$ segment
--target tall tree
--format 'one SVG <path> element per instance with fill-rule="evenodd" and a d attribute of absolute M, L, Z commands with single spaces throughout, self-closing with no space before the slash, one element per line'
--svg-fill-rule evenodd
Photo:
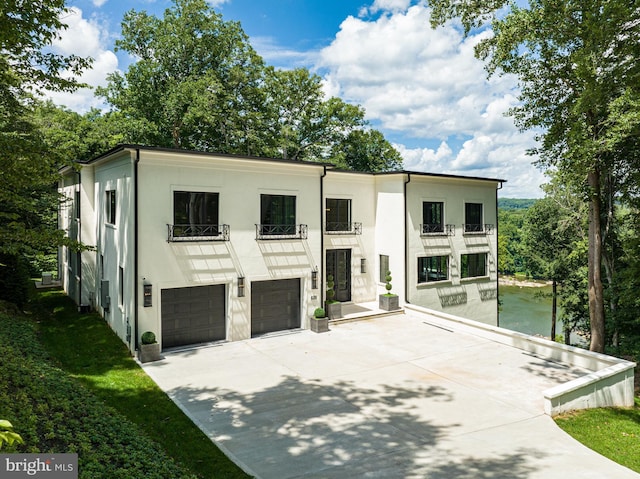
<path fill-rule="evenodd" d="M 57 177 L 58 158 L 50 154 L 42 137 L 32 122 L 33 109 L 39 95 L 45 91 L 71 91 L 80 86 L 75 76 L 90 64 L 89 60 L 73 56 L 59 56 L 47 49 L 65 26 L 61 19 L 67 11 L 62 0 L 44 0 L 36 2 L 9 0 L 0 5 L 0 152 L 0 180 L 3 186 L 0 190 L 0 295 L 19 303 L 26 299 L 18 281 L 24 271 L 24 258 L 63 242 L 63 234 L 57 230 L 55 222 L 56 195 L 53 187 Z"/>
<path fill-rule="evenodd" d="M 340 142 L 334 146 L 333 150 L 332 159 L 339 166 L 356 171 L 383 172 L 399 170 L 402 168 L 402 158 L 398 152 L 384 137 L 382 133 L 377 130 L 370 129 L 370 130 L 359 129 L 351 132 Z"/>
<path fill-rule="evenodd" d="M 122 22 L 122 38 L 116 41 L 117 48 L 139 58 L 124 75 L 117 72 L 110 75 L 108 86 L 96 91 L 127 118 L 133 121 L 137 129 L 134 141 L 161 146 L 257 155 L 264 149 L 262 132 L 264 124 L 263 62 L 250 45 L 247 37 L 237 22 L 227 22 L 203 0 L 175 0 L 173 6 L 165 10 L 163 18 L 132 10 L 126 13 Z"/>
<path fill-rule="evenodd" d="M 473 29 L 490 25 L 494 35 L 485 38 L 476 46 L 476 55 L 486 61 L 489 74 L 500 73 L 515 74 L 520 82 L 520 105 L 511 111 L 517 123 L 523 129 L 541 129 L 539 155 L 541 165 L 580 175 L 585 200 L 589 206 L 588 261 L 588 292 L 591 329 L 591 350 L 603 352 L 605 345 L 605 310 L 602 275 L 603 241 L 603 181 L 626 164 L 629 140 L 635 129 L 624 124 L 631 119 L 638 124 L 638 119 L 630 114 L 623 118 L 614 112 L 616 108 L 631 112 L 640 92 L 640 7 L 636 2 L 625 0 L 530 0 L 525 7 L 508 0 L 479 0 L 471 2 L 452 0 L 428 0 L 433 7 L 432 21 L 435 26 L 455 17 L 460 18 L 467 34 Z"/>

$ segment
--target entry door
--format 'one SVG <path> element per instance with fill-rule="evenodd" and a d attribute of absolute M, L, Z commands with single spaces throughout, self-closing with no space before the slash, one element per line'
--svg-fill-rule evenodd
<path fill-rule="evenodd" d="M 351 300 L 351 249 L 339 249 L 337 250 L 327 250 L 326 255 L 326 276 L 333 275 L 334 279 L 335 300 L 343 302 Z"/>

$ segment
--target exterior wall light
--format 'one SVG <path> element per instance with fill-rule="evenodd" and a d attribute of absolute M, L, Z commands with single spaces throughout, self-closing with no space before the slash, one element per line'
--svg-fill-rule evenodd
<path fill-rule="evenodd" d="M 367 272 L 367 265 L 366 258 L 361 258 L 360 264 L 361 268 L 361 273 L 363 274 Z"/>
<path fill-rule="evenodd" d="M 318 274 L 317 265 L 311 273 L 312 285 L 312 289 L 317 289 L 318 287 Z"/>

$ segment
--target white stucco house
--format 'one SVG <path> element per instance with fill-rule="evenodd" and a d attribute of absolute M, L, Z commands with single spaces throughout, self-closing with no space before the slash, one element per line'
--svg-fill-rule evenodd
<path fill-rule="evenodd" d="M 235 341 L 274 331 L 307 327 L 313 311 L 324 304 L 327 275 L 335 277 L 336 300 L 358 303 L 375 301 L 384 291 L 384 277 L 388 268 L 393 275 L 393 292 L 399 295 L 400 304 L 410 303 L 494 325 L 497 321 L 497 193 L 504 180 L 402 171 L 376 174 L 341 171 L 328 164 L 228 155 L 130 145 L 121 145 L 83 164 L 79 170 L 64 168 L 59 190 L 67 197 L 59 214 L 60 227 L 93 249 L 79 253 L 60 249 L 59 275 L 66 292 L 83 308 L 97 310 L 132 351 L 136 351 L 142 332 L 153 331 L 164 349 L 222 340 Z"/>

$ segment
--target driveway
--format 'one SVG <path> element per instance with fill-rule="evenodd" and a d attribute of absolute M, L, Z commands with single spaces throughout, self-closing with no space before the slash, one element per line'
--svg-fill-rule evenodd
<path fill-rule="evenodd" d="M 557 427 L 551 418 L 543 413 L 543 390 L 589 372 L 579 368 L 567 366 L 457 329 L 430 323 L 430 316 L 410 311 L 405 314 L 332 325 L 330 333 L 316 334 L 305 330 L 167 354 L 164 360 L 143 365 L 145 370 L 219 447 L 250 474 L 263 479 L 310 478 L 426 478 L 431 479 L 598 478 L 640 478 L 638 474 L 620 466 L 579 444 Z"/>

